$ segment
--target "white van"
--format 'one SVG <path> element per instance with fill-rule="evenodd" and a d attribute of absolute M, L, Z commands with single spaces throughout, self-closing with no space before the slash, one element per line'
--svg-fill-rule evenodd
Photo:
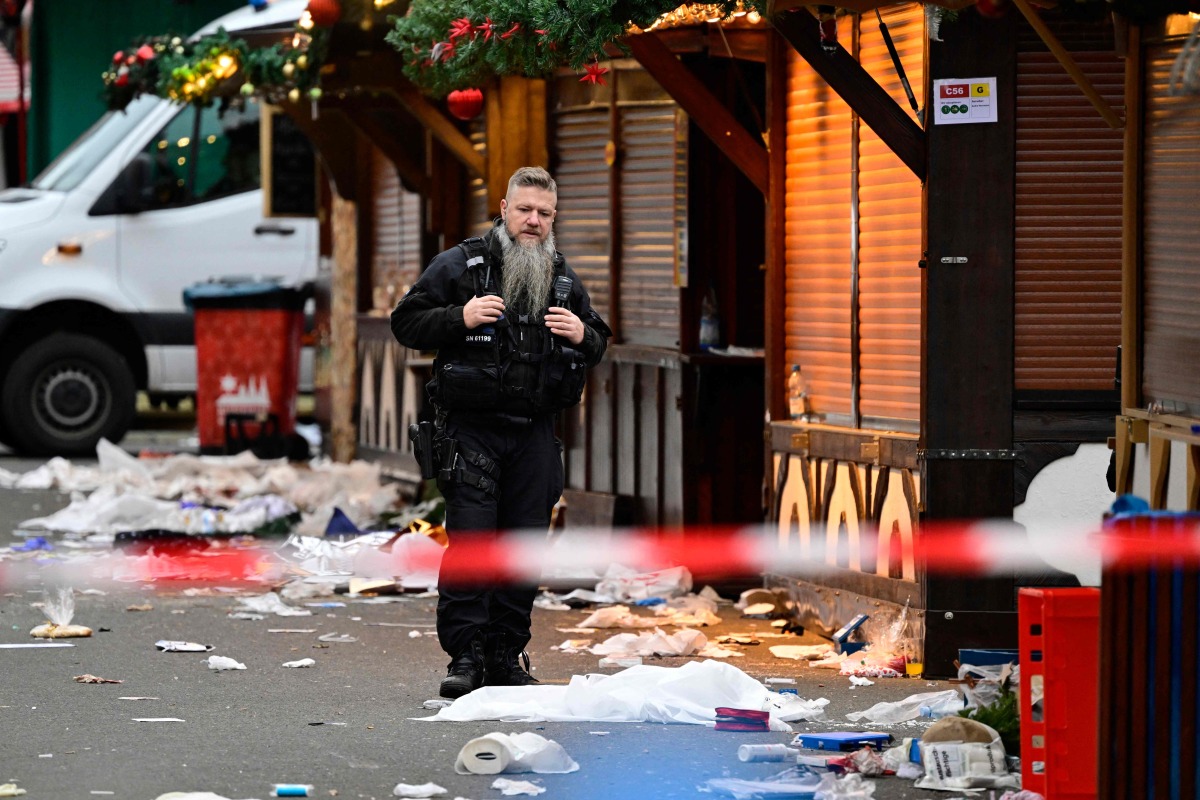
<path fill-rule="evenodd" d="M 210 278 L 230 275 L 276 277 L 286 283 L 301 283 L 316 276 L 318 231 L 315 217 L 265 218 L 259 159 L 259 111 L 257 102 L 221 115 L 216 108 L 185 107 L 144 95 L 122 112 L 107 113 L 27 187 L 0 191 L 0 441 L 22 452 L 39 455 L 91 453 L 101 436 L 117 442 L 134 421 L 137 390 L 168 397 L 195 392 L 196 370 L 192 317 L 182 303 L 183 288 Z M 304 10 L 307 0 L 278 0 L 259 13 L 249 6 L 217 20 L 197 33 L 290 27 Z"/>

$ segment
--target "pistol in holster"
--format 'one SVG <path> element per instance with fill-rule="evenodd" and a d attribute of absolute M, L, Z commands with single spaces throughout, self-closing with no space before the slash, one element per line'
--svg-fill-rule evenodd
<path fill-rule="evenodd" d="M 432 422 L 423 421 L 409 425 L 409 437 L 413 445 L 414 455 L 419 465 L 422 479 L 427 480 L 437 477 L 437 466 L 435 458 L 434 439 L 435 426 Z"/>

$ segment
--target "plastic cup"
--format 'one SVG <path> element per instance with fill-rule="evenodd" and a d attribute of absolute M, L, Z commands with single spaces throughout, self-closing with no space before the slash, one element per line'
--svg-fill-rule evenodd
<path fill-rule="evenodd" d="M 923 662 L 906 662 L 905 669 L 906 675 L 910 677 L 920 677 L 923 672 Z"/>

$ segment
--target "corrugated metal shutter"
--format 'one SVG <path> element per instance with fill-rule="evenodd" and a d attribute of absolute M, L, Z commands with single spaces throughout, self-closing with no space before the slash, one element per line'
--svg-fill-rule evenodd
<path fill-rule="evenodd" d="M 1123 134 L 1107 125 L 1056 60 L 1035 37 L 1026 36 L 1018 56 L 1016 141 L 1015 388 L 1019 390 L 1112 390 L 1115 371 L 1115 351 L 1120 341 L 1121 221 Z M 1093 84 L 1119 114 L 1123 113 L 1123 61 L 1112 52 L 1110 38 L 1105 49 L 1081 50 L 1091 42 L 1072 42 L 1072 56 Z"/>
<path fill-rule="evenodd" d="M 785 356 L 788 364 L 799 363 L 807 379 L 813 412 L 829 421 L 848 421 L 850 412 L 851 185 L 851 109 L 793 50 L 788 51 L 788 109 L 786 143 L 785 248 Z M 843 41 L 849 41 L 849 18 L 844 18 L 839 30 Z"/>
<path fill-rule="evenodd" d="M 376 309 L 390 309 L 406 291 L 400 287 L 406 283 L 401 274 L 401 183 L 393 165 L 378 148 L 370 147 L 369 154 L 372 187 L 370 215 L 372 231 L 370 276 L 373 295 L 373 304 Z"/>
<path fill-rule="evenodd" d="M 558 186 L 558 212 L 555 224 L 555 234 L 558 246 L 589 292 L 593 307 L 607 320 L 609 316 L 611 293 L 609 282 L 610 254 L 610 207 L 609 168 L 605 162 L 605 148 L 609 135 L 609 108 L 603 107 L 561 110 L 554 114 L 553 134 L 551 146 L 555 180 Z"/>
<path fill-rule="evenodd" d="M 372 148 L 370 158 L 373 189 L 371 199 L 372 238 L 371 247 L 371 284 L 376 308 L 390 310 L 416 279 L 421 269 L 420 258 L 420 236 L 421 224 L 419 196 L 403 189 L 395 168 L 379 149 Z"/>
<path fill-rule="evenodd" d="M 1143 237 L 1144 246 L 1143 309 L 1144 328 L 1143 391 L 1145 400 L 1162 402 L 1165 410 L 1200 414 L 1200 281 L 1200 236 L 1196 221 L 1200 184 L 1200 98 L 1194 95 L 1169 96 L 1170 71 L 1181 50 L 1181 44 L 1174 42 L 1148 49 L 1146 69 L 1146 84 Z"/>
<path fill-rule="evenodd" d="M 859 134 L 859 303 L 860 409 L 863 427 L 906 428 L 919 423 L 921 319 L 921 277 L 918 264 L 921 258 L 922 193 L 920 181 L 869 127 L 862 123 Z M 923 6 L 909 5 L 880 9 L 919 105 L 923 106 L 925 32 Z M 874 15 L 861 16 L 860 64 L 888 91 L 901 108 L 911 109 Z"/>
<path fill-rule="evenodd" d="M 622 342 L 665 347 L 677 347 L 679 338 L 679 290 L 675 285 L 674 183 L 676 172 L 675 111 L 673 104 L 623 105 L 618 108 L 620 211 L 622 238 L 620 297 L 621 308 L 620 337 Z"/>
<path fill-rule="evenodd" d="M 488 186 L 483 177 L 471 176 L 467 187 L 466 208 L 466 225 L 469 236 L 483 236 L 491 229 L 493 220 L 488 205 Z M 469 138 L 476 151 L 486 157 L 486 129 L 484 116 L 480 115 L 469 123 Z M 446 246 L 452 246 L 458 242 L 448 242 Z"/>

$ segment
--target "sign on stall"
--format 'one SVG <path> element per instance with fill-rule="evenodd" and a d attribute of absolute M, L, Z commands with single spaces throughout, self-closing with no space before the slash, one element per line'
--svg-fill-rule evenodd
<path fill-rule="evenodd" d="M 997 122 L 996 93 L 996 77 L 980 78 L 940 79 L 934 81 L 934 124 L 964 124 Z"/>

